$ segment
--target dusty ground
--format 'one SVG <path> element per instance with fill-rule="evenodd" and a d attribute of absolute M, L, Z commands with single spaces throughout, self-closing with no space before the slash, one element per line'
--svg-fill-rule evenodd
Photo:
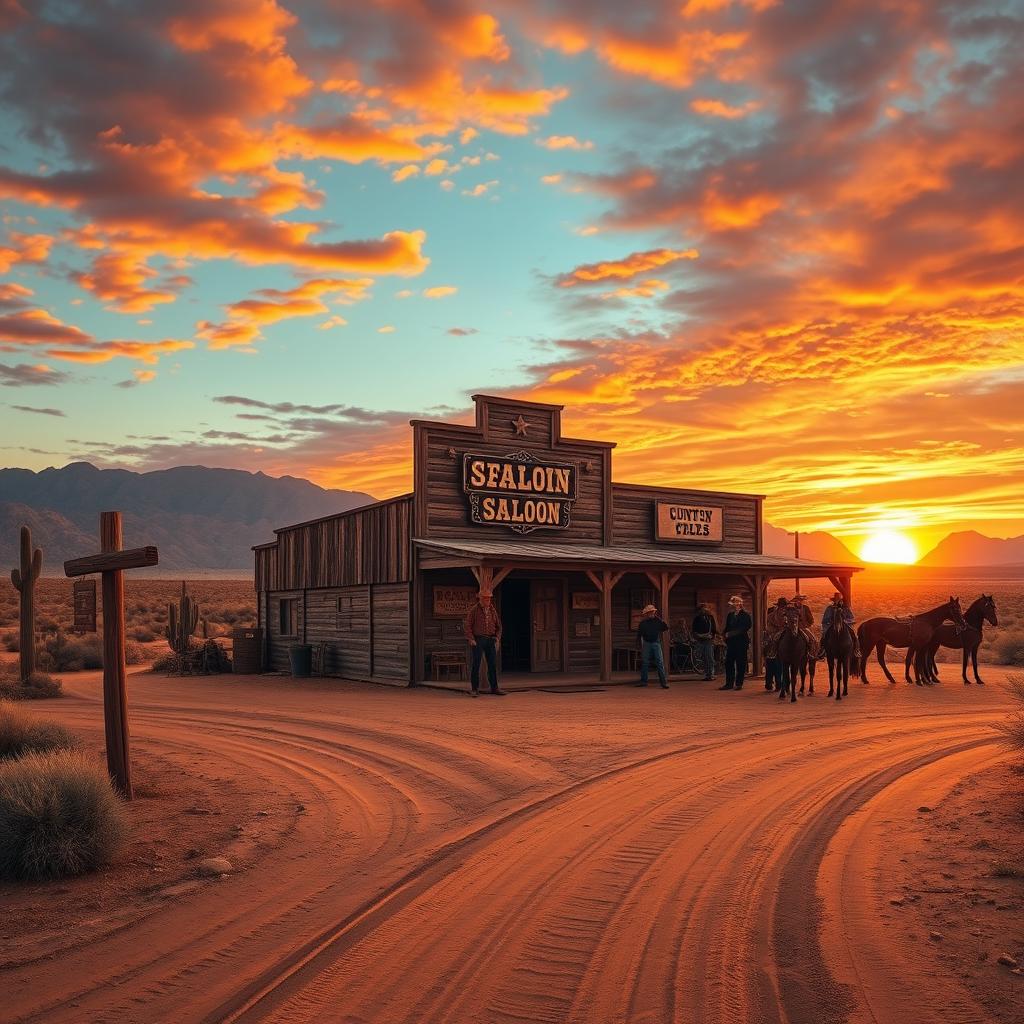
<path fill-rule="evenodd" d="M 1021 879 L 992 875 L 996 863 L 1020 864 L 1020 781 L 989 727 L 1006 712 L 1005 670 L 991 668 L 986 688 L 856 686 L 842 705 L 815 696 L 790 707 L 755 687 L 730 695 L 699 683 L 678 683 L 668 692 L 615 687 L 598 693 L 524 693 L 472 701 L 458 693 L 384 688 L 334 681 L 231 677 L 177 679 L 135 674 L 130 681 L 133 742 L 145 797 L 131 807 L 141 830 L 126 860 L 95 878 L 49 888 L 0 889 L 7 920 L 0 928 L 0 976 L 5 1020 L 60 1022 L 336 1021 L 345 1024 L 496 1024 L 507 1021 L 639 1024 L 1021 1021 L 1024 981 L 994 959 L 1021 950 Z M 101 719 L 97 676 L 68 676 L 69 697 L 33 709 L 94 732 Z M 192 851 L 230 856 L 242 870 L 221 879 L 195 881 Z"/>

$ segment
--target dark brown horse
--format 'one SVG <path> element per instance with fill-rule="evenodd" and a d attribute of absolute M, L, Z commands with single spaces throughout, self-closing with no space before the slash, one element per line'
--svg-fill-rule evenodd
<path fill-rule="evenodd" d="M 965 623 L 958 598 L 951 596 L 945 604 L 927 612 L 904 619 L 877 617 L 864 621 L 857 630 L 861 653 L 859 675 L 865 684 L 869 682 L 866 675 L 867 660 L 873 650 L 877 651 L 877 659 L 890 683 L 896 683 L 886 664 L 884 655 L 887 646 L 910 648 L 914 656 L 915 680 L 910 679 L 908 658 L 906 666 L 905 677 L 907 684 L 916 681 L 918 685 L 923 685 L 926 674 L 924 664 L 927 650 L 936 629 L 944 622 L 951 621 L 960 629 L 964 629 Z"/>
<path fill-rule="evenodd" d="M 778 641 L 777 656 L 782 666 L 782 686 L 779 693 L 779 699 L 784 700 L 788 689 L 792 702 L 796 702 L 796 677 L 799 672 L 801 682 L 800 693 L 803 694 L 808 673 L 810 677 L 810 695 L 814 693 L 815 660 L 809 654 L 807 640 L 799 625 L 799 612 L 795 605 L 790 605 L 785 612 L 785 627 Z"/>
<path fill-rule="evenodd" d="M 822 647 L 827 660 L 829 675 L 829 687 L 828 696 L 832 697 L 834 691 L 837 702 L 848 695 L 848 685 L 854 650 L 854 638 L 843 617 L 843 606 L 839 605 L 834 611 L 831 626 L 822 633 Z"/>
<path fill-rule="evenodd" d="M 982 594 L 968 609 L 963 615 L 967 627 L 959 631 L 953 626 L 945 623 L 936 629 L 927 650 L 927 666 L 934 681 L 938 681 L 938 671 L 935 659 L 935 653 L 940 646 L 952 649 L 963 649 L 962 674 L 964 685 L 971 685 L 967 676 L 968 660 L 971 659 L 975 683 L 985 685 L 978 672 L 978 651 L 983 639 L 983 628 L 986 621 L 993 626 L 998 626 L 998 621 L 994 596 Z"/>

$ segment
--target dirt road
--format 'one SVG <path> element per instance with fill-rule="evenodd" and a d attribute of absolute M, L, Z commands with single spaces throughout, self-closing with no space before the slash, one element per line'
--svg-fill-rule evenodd
<path fill-rule="evenodd" d="M 474 701 L 453 693 L 383 689 L 347 683 L 258 679 L 173 680 L 137 675 L 131 683 L 133 745 L 138 755 L 189 771 L 199 791 L 227 772 L 266 806 L 246 823 L 231 853 L 244 870 L 149 904 L 85 942 L 74 921 L 44 956 L 30 944 L 8 956 L 1 972 L 5 1020 L 57 1022 L 334 1021 L 346 1024 L 503 1024 L 509 1022 L 604 1024 L 758 1024 L 863 1021 L 906 1024 L 991 1020 L 952 973 L 937 970 L 927 943 L 905 941 L 890 904 L 901 859 L 913 858 L 905 826 L 963 777 L 1006 760 L 990 728 L 1008 706 L 998 669 L 987 688 L 860 686 L 839 706 L 819 696 L 784 705 L 758 687 L 730 695 L 698 683 L 677 684 L 669 693 L 618 688 L 587 694 L 524 693 Z M 77 725 L 98 722 L 98 683 L 67 679 L 73 696 L 45 710 Z"/>

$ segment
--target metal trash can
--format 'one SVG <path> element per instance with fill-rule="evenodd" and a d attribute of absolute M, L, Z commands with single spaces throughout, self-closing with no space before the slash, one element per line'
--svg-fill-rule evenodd
<path fill-rule="evenodd" d="M 306 678 L 312 676 L 312 645 L 306 644 L 296 644 L 289 647 L 289 657 L 292 677 Z"/>
<path fill-rule="evenodd" d="M 262 628 L 237 628 L 232 631 L 232 654 L 233 672 L 241 674 L 257 674 L 261 672 L 263 633 Z"/>

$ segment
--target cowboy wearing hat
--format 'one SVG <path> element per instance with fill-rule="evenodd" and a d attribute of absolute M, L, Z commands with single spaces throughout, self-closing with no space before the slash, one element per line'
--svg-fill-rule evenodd
<path fill-rule="evenodd" d="M 714 638 L 718 632 L 717 627 L 710 602 L 704 601 L 701 605 L 692 622 L 691 631 L 692 637 L 696 642 L 704 668 L 706 682 L 714 679 Z"/>
<path fill-rule="evenodd" d="M 464 620 L 464 633 L 472 650 L 471 677 L 471 696 L 475 698 L 479 693 L 479 679 L 481 660 L 486 656 L 490 689 L 492 695 L 505 695 L 505 691 L 499 689 L 497 677 L 497 652 L 500 644 L 502 629 L 501 619 L 493 605 L 493 592 L 488 588 L 480 588 L 476 602 L 470 605 Z"/>
<path fill-rule="evenodd" d="M 810 630 L 815 621 L 813 613 L 806 603 L 806 595 L 797 592 L 791 600 L 791 610 L 795 610 L 798 627 L 805 638 L 807 644 L 808 656 L 816 659 L 819 646 L 818 638 Z"/>
<path fill-rule="evenodd" d="M 743 598 L 739 595 L 734 595 L 729 598 L 730 611 L 727 616 L 724 631 L 726 642 L 725 675 L 727 680 L 720 690 L 742 690 L 746 670 L 752 623 L 751 617 L 743 608 Z"/>
<path fill-rule="evenodd" d="M 642 609 L 642 617 L 639 623 L 637 632 L 641 647 L 641 659 L 640 680 L 636 685 L 640 687 L 647 687 L 649 662 L 653 658 L 658 675 L 661 688 L 668 689 L 661 639 L 662 634 L 670 628 L 658 615 L 658 610 L 653 604 L 649 604 Z"/>
<path fill-rule="evenodd" d="M 782 687 L 782 667 L 778 655 L 778 643 L 787 623 L 785 613 L 789 603 L 785 596 L 780 596 L 775 605 L 769 612 L 767 616 L 764 649 L 766 668 L 765 689 L 770 690 Z"/>
<path fill-rule="evenodd" d="M 845 604 L 843 595 L 838 591 L 833 594 L 830 604 L 824 610 L 821 622 L 821 629 L 823 638 L 832 626 L 836 615 L 841 616 L 846 628 L 853 638 L 853 657 L 859 660 L 860 654 L 858 639 L 853 626 L 855 619 L 853 610 Z"/>

